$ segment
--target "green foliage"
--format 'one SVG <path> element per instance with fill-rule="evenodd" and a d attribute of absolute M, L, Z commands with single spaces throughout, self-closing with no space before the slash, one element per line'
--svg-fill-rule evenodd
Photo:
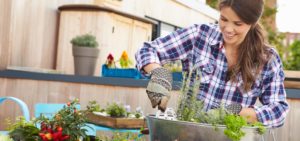
<path fill-rule="evenodd" d="M 199 118 L 199 122 L 204 123 L 208 123 L 214 125 L 220 125 L 224 124 L 224 120 L 225 118 L 228 114 L 224 108 L 224 106 L 219 107 L 221 108 L 212 109 L 206 112 L 203 112 Z"/>
<path fill-rule="evenodd" d="M 247 123 L 246 119 L 240 116 L 236 115 L 228 115 L 226 116 L 225 117 L 224 122 L 226 126 L 226 130 L 225 128 L 224 133 L 228 137 L 234 141 L 238 141 L 241 140 L 242 137 L 245 136 L 245 132 L 244 132 L 240 129 L 248 124 Z"/>
<path fill-rule="evenodd" d="M 98 47 L 98 43 L 95 36 L 94 36 L 90 34 L 85 34 L 83 35 L 77 36 L 71 40 L 71 42 L 73 46 L 82 47 L 89 47 L 94 48 Z"/>
<path fill-rule="evenodd" d="M 53 118 L 49 119 L 47 117 L 43 116 L 38 117 L 34 122 L 41 123 L 41 126 L 42 130 L 47 128 L 53 130 L 51 131 L 56 131 L 58 127 L 61 127 L 64 135 L 68 135 L 70 140 L 74 141 L 80 138 L 81 137 L 86 138 L 87 136 L 85 132 L 88 131 L 82 127 L 86 127 L 87 118 L 86 120 L 86 111 L 81 111 L 76 108 L 76 105 L 78 105 L 80 100 L 76 99 L 74 101 L 67 103 L 67 105 L 62 109 L 55 114 Z"/>
<path fill-rule="evenodd" d="M 206 3 L 211 7 L 217 9 L 219 0 L 206 0 Z"/>
<path fill-rule="evenodd" d="M 106 109 L 107 114 L 108 114 L 113 117 L 122 117 L 126 116 L 127 113 L 124 107 L 115 103 L 111 103 L 113 104 L 108 105 Z"/>
<path fill-rule="evenodd" d="M 13 141 L 8 135 L 4 135 L 0 134 L 0 141 Z"/>
<path fill-rule="evenodd" d="M 262 135 L 263 134 L 264 134 L 266 130 L 265 126 L 262 126 L 264 125 L 260 122 L 256 122 L 250 125 L 253 127 L 257 127 L 258 129 L 258 133 Z"/>
<path fill-rule="evenodd" d="M 110 138 L 110 136 L 107 136 L 103 135 L 99 137 L 100 141 L 146 141 L 145 138 L 141 137 L 139 139 L 138 134 L 129 132 L 113 132 L 113 134 Z"/>
<path fill-rule="evenodd" d="M 193 122 L 206 123 L 214 125 L 217 131 L 217 125 L 226 125 L 226 129 L 224 130 L 224 134 L 233 141 L 238 141 L 246 134 L 240 129 L 245 126 L 250 126 L 257 127 L 260 134 L 262 134 L 266 130 L 264 126 L 260 123 L 251 124 L 247 124 L 247 122 L 245 118 L 241 116 L 231 114 L 226 110 L 224 105 L 221 103 L 219 107 L 206 112 L 202 110 L 204 105 L 203 101 L 199 101 L 196 97 L 199 89 L 201 80 L 200 79 L 200 72 L 194 69 L 192 69 L 194 73 L 189 73 L 187 78 L 182 79 L 184 80 L 182 85 L 181 94 L 179 100 L 179 104 L 177 108 L 177 116 L 178 120 L 187 121 Z M 190 79 L 195 77 L 195 80 Z"/>
<path fill-rule="evenodd" d="M 9 135 L 13 140 L 20 141 L 32 141 L 34 140 L 39 141 L 41 140 L 39 136 L 39 132 L 40 130 L 31 122 L 27 122 L 24 117 L 19 117 L 14 124 L 9 124 Z"/>
<path fill-rule="evenodd" d="M 262 16 L 263 19 L 266 19 L 272 16 L 276 16 L 274 15 L 276 14 L 278 10 L 277 11 L 277 7 L 271 7 L 266 4 L 264 6 L 264 12 Z"/>
<path fill-rule="evenodd" d="M 143 115 L 142 114 L 137 112 L 135 113 L 134 114 L 135 118 L 139 118 Z"/>
<path fill-rule="evenodd" d="M 287 56 L 287 61 L 285 63 L 285 68 L 289 70 L 300 70 L 300 62 L 299 64 L 300 60 L 300 40 L 297 40 L 295 41 L 289 46 L 288 50 L 290 50 L 290 53 L 288 57 Z"/>
<path fill-rule="evenodd" d="M 200 75 L 197 75 L 198 72 L 196 70 L 194 75 L 196 76 L 195 80 L 192 82 L 191 76 L 192 77 L 192 73 L 189 73 L 187 78 L 184 78 L 184 79 L 181 90 L 181 94 L 179 100 L 176 115 L 177 113 L 177 117 L 179 120 L 188 121 L 194 121 L 200 118 L 201 117 L 198 117 L 202 115 L 203 103 L 202 101 L 198 101 L 196 97 L 199 89 L 200 83 Z M 186 76 L 185 73 L 184 76 Z"/>
<path fill-rule="evenodd" d="M 87 111 L 90 112 L 103 112 L 104 110 L 100 108 L 100 105 L 96 103 L 98 102 L 94 100 L 95 101 L 89 101 L 88 105 L 87 106 Z"/>

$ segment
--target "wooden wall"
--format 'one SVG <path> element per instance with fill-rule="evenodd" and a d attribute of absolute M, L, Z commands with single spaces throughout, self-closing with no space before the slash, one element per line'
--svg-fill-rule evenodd
<path fill-rule="evenodd" d="M 4 69 L 8 66 L 25 67 L 45 69 L 56 69 L 57 57 L 56 59 L 57 51 L 57 42 L 58 28 L 58 7 L 65 4 L 96 4 L 100 5 L 104 3 L 108 6 L 114 7 L 120 10 L 124 11 L 144 17 L 146 15 L 176 25 L 184 27 L 194 23 L 214 21 L 207 16 L 171 0 L 123 0 L 121 4 L 119 4 L 113 0 L 0 0 L 0 65 L 0 69 Z M 132 44 L 141 44 L 134 41 Z"/>
<path fill-rule="evenodd" d="M 1 0 L 0 3 L 0 70 L 4 70 L 9 64 L 9 59 L 10 49 L 9 45 L 10 29 L 9 25 L 11 24 L 11 1 L 5 0 Z"/>
<path fill-rule="evenodd" d="M 0 97 L 5 96 L 11 96 L 19 98 L 25 102 L 28 106 L 30 110 L 32 118 L 34 114 L 34 105 L 37 103 L 65 103 L 75 98 L 79 98 L 82 108 L 85 108 L 89 101 L 96 100 L 104 108 L 108 103 L 113 101 L 125 104 L 131 105 L 131 109 L 135 109 L 137 106 L 141 106 L 145 113 L 154 113 L 158 110 L 152 108 L 150 103 L 145 92 L 145 88 L 110 86 L 89 84 L 71 83 L 64 82 L 46 81 L 41 81 L 22 79 L 14 79 L 0 78 Z M 298 127 L 300 127 L 300 123 L 299 119 L 300 115 L 300 99 L 288 99 L 290 106 L 290 111 L 286 119 L 285 125 L 281 128 L 275 129 L 275 135 L 278 141 L 299 141 L 300 135 L 298 132 Z M 22 115 L 20 108 L 14 103 L 9 101 L 8 101 L 0 105 L 0 130 L 2 130 L 6 127 L 4 123 L 6 118 L 13 119 L 18 116 Z M 178 91 L 172 91 L 170 103 L 169 101 L 169 107 L 175 108 L 178 97 Z M 272 141 L 271 138 L 268 140 Z"/>
<path fill-rule="evenodd" d="M 51 69 L 55 68 L 57 35 L 58 26 L 57 25 L 58 15 L 57 8 L 61 5 L 72 3 L 93 3 L 93 0 L 0 0 L 0 12 L 1 21 L 0 44 L 1 56 L 0 68 L 6 68 L 6 66 L 14 66 L 29 67 L 38 68 Z"/>

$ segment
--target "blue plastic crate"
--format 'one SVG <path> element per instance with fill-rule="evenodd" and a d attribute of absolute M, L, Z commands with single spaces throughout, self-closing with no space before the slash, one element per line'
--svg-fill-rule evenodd
<path fill-rule="evenodd" d="M 108 68 L 107 65 L 102 65 L 102 77 L 113 77 L 130 78 L 141 79 L 145 79 L 137 69 L 132 68 L 128 69 L 112 68 Z"/>

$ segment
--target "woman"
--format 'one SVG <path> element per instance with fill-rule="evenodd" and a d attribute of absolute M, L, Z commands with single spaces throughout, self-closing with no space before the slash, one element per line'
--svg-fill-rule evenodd
<path fill-rule="evenodd" d="M 286 95 L 283 83 L 284 77 L 282 63 L 277 52 L 272 48 L 265 44 L 263 33 L 262 29 L 258 23 L 263 11 L 263 0 L 221 0 L 219 5 L 220 13 L 219 25 L 209 24 L 197 24 L 185 29 L 182 29 L 162 38 L 159 38 L 149 43 L 144 43 L 144 46 L 136 53 L 137 66 L 140 70 L 151 74 L 151 79 L 147 88 L 147 94 L 151 101 L 153 108 L 157 106 L 160 110 L 164 110 L 167 104 L 169 97 L 169 93 L 171 89 L 172 79 L 169 71 L 160 66 L 171 61 L 182 60 L 183 71 L 190 71 L 192 66 L 201 71 L 201 86 L 197 98 L 204 101 L 204 106 L 205 110 L 213 109 L 222 102 L 235 113 L 247 118 L 248 122 L 252 122 L 261 121 L 265 126 L 272 127 L 278 127 L 283 125 L 287 112 L 289 108 L 286 99 Z M 258 98 L 261 102 L 261 106 L 256 106 L 255 103 Z"/>

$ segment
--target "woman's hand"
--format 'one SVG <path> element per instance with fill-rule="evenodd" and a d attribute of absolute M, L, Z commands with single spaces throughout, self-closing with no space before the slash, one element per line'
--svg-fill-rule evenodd
<path fill-rule="evenodd" d="M 164 112 L 167 106 L 167 103 L 170 97 L 170 92 L 172 88 L 172 76 L 170 72 L 166 69 L 162 67 L 159 67 L 154 69 L 149 73 L 151 74 L 151 78 L 148 84 L 146 91 L 151 102 L 153 108 L 156 108 L 154 107 L 158 106 L 158 109 Z"/>
<path fill-rule="evenodd" d="M 240 111 L 239 115 L 245 117 L 247 121 L 247 122 L 252 123 L 254 123 L 258 121 L 257 118 L 257 116 L 255 110 L 252 108 L 244 108 Z"/>

